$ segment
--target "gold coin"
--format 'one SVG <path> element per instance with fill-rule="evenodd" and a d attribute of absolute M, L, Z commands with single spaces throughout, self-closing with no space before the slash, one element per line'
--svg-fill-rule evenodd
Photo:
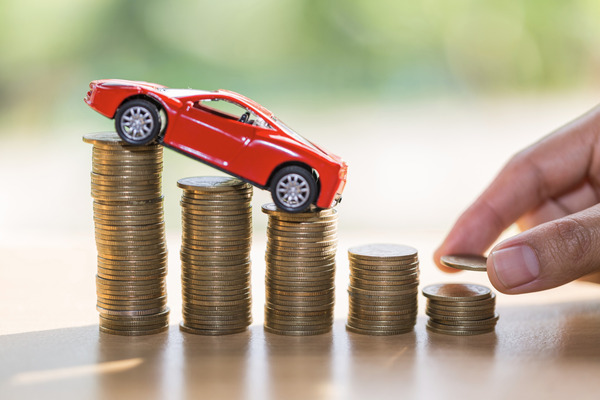
<path fill-rule="evenodd" d="M 286 231 L 293 231 L 309 233 L 312 232 L 320 232 L 335 231 L 337 228 L 337 217 L 325 217 L 328 219 L 319 219 L 318 221 L 306 222 L 293 222 L 277 220 L 270 218 L 267 224 L 268 230 L 271 229 Z"/>
<path fill-rule="evenodd" d="M 442 316 L 444 317 L 436 316 L 430 316 L 432 321 L 436 323 L 445 325 L 465 327 L 478 326 L 483 327 L 481 326 L 495 325 L 499 318 L 498 314 L 492 311 L 493 312 L 481 316 L 477 318 L 473 316 L 474 317 L 465 317 L 467 318 L 460 317 Z"/>
<path fill-rule="evenodd" d="M 265 325 L 275 329 L 286 330 L 300 331 L 305 330 L 314 330 L 325 329 L 332 326 L 333 322 L 333 317 L 329 318 L 324 318 L 320 320 L 314 321 L 309 320 L 287 319 L 276 319 L 270 318 L 265 320 Z"/>
<path fill-rule="evenodd" d="M 167 272 L 153 275 L 133 275 L 135 276 L 127 275 L 119 275 L 109 274 L 98 271 L 97 275 L 105 279 L 117 281 L 130 281 L 128 282 L 137 281 L 146 281 L 162 279 L 166 276 L 166 273 Z"/>
<path fill-rule="evenodd" d="M 180 188 L 191 191 L 199 191 L 208 192 L 206 191 L 217 192 L 230 191 L 238 189 L 244 189 L 250 186 L 246 183 L 237 178 L 222 176 L 203 176 L 201 177 L 190 177 L 179 179 L 176 184 Z"/>
<path fill-rule="evenodd" d="M 110 202 L 106 202 L 95 200 L 93 202 L 94 209 L 106 210 L 110 211 L 119 210 L 125 210 L 129 209 L 137 211 L 137 210 L 154 207 L 162 207 L 164 201 L 164 197 L 162 196 L 159 198 L 138 202 L 131 204 L 117 204 Z"/>
<path fill-rule="evenodd" d="M 461 331 L 465 332 L 474 331 L 488 330 L 495 327 L 495 321 L 487 325 L 480 326 L 478 325 L 460 325 L 462 326 L 455 325 L 451 325 L 443 324 L 436 322 L 431 319 L 429 319 L 426 326 L 440 330 L 457 331 Z"/>
<path fill-rule="evenodd" d="M 127 336 L 137 336 L 150 335 L 165 332 L 170 328 L 168 324 L 158 329 L 148 330 L 117 330 L 106 328 L 102 326 L 99 327 L 101 333 L 116 335 Z"/>
<path fill-rule="evenodd" d="M 241 319 L 251 317 L 252 313 L 251 307 L 250 306 L 237 310 L 219 311 L 215 311 L 199 310 L 195 313 L 191 313 L 187 311 L 182 313 L 184 319 L 192 319 L 205 320 L 207 321 L 212 319 L 221 320 L 228 320 Z"/>
<path fill-rule="evenodd" d="M 273 215 L 277 216 L 301 218 L 309 218 L 327 216 L 336 213 L 336 210 L 332 208 L 324 209 L 317 209 L 313 206 L 310 210 L 300 213 L 291 213 L 281 210 L 276 207 L 274 203 L 267 203 L 262 205 L 261 210 L 264 213 L 268 215 Z"/>
<path fill-rule="evenodd" d="M 400 282 L 413 279 L 418 279 L 420 272 L 418 267 L 413 267 L 415 268 L 399 271 L 388 271 L 366 270 L 351 268 L 350 270 L 351 276 L 362 279 L 367 280 L 383 280 L 395 282 Z"/>
<path fill-rule="evenodd" d="M 153 305 L 156 303 L 165 303 L 167 299 L 167 295 L 163 295 L 148 299 L 136 299 L 138 298 L 130 299 L 129 298 L 123 299 L 118 299 L 110 298 L 106 297 L 98 300 L 100 302 L 107 305 L 124 306 L 138 306 Z"/>
<path fill-rule="evenodd" d="M 366 312 L 376 312 L 391 311 L 389 312 L 397 311 L 399 312 L 403 310 L 417 308 L 418 304 L 417 296 L 413 296 L 415 297 L 405 299 L 404 301 L 399 301 L 387 302 L 390 304 L 372 304 L 361 299 L 355 299 L 351 297 L 349 299 L 349 306 L 353 308 L 362 310 Z"/>
<path fill-rule="evenodd" d="M 442 264 L 448 267 L 464 270 L 475 271 L 487 271 L 487 258 L 480 255 L 464 254 L 457 254 L 453 255 L 448 255 L 442 256 L 440 260 Z"/>
<path fill-rule="evenodd" d="M 165 311 L 168 307 L 163 306 L 151 309 L 137 310 L 115 310 L 104 308 L 96 305 L 96 309 L 100 312 L 102 316 L 110 315 L 121 316 L 135 317 L 140 316 L 147 316 L 157 314 Z"/>
<path fill-rule="evenodd" d="M 439 322 L 443 320 L 473 321 L 485 319 L 490 318 L 495 315 L 495 310 L 491 309 L 483 311 L 461 313 L 445 312 L 438 311 L 427 308 L 426 310 L 426 314 L 435 320 Z"/>
<path fill-rule="evenodd" d="M 430 326 L 428 323 L 426 326 L 427 330 L 436 333 L 448 335 L 459 336 L 470 336 L 482 334 L 490 333 L 494 332 L 495 328 L 494 327 L 481 330 L 473 331 L 452 330 L 448 329 L 440 329 Z"/>
<path fill-rule="evenodd" d="M 128 146 L 126 142 L 122 141 L 116 132 L 100 132 L 96 133 L 87 134 L 83 136 L 83 141 L 90 144 L 96 145 L 100 147 L 114 147 L 118 148 L 125 147 L 131 147 L 133 146 Z"/>
<path fill-rule="evenodd" d="M 387 265 L 383 264 L 379 265 L 362 265 L 359 267 L 355 265 L 350 264 L 350 271 L 360 271 L 364 274 L 381 274 L 383 277 L 383 274 L 397 275 L 408 274 L 418 271 L 419 265 L 418 261 L 417 263 L 406 264 L 401 266 L 395 265 Z"/>
<path fill-rule="evenodd" d="M 428 303 L 427 307 L 433 311 L 446 312 L 462 312 L 469 313 L 482 311 L 495 310 L 495 303 L 491 303 L 486 305 L 481 306 L 467 307 L 440 306 L 434 303 Z"/>
<path fill-rule="evenodd" d="M 282 284 L 296 284 L 294 283 L 304 284 L 317 283 L 321 281 L 335 281 L 335 270 L 324 270 L 320 273 L 302 272 L 289 273 L 284 271 L 269 269 L 267 269 L 265 277 L 274 281 L 278 281 Z"/>
<path fill-rule="evenodd" d="M 180 330 L 185 333 L 191 334 L 216 336 L 217 335 L 226 335 L 240 333 L 247 331 L 247 327 L 241 327 L 233 329 L 197 329 L 188 327 L 182 322 L 180 325 Z"/>
<path fill-rule="evenodd" d="M 322 316 L 326 316 L 333 315 L 333 309 L 330 309 L 318 311 L 305 311 L 301 312 L 289 311 L 275 309 L 265 305 L 265 312 L 269 312 L 270 314 L 274 314 L 284 316 L 296 316 L 301 317 Z"/>
<path fill-rule="evenodd" d="M 328 303 L 323 302 L 319 302 L 315 304 L 301 304 L 303 305 L 295 304 L 274 303 L 267 300 L 265 305 L 271 308 L 282 311 L 299 312 L 313 312 L 327 310 L 333 310 L 334 303 L 333 300 Z"/>
<path fill-rule="evenodd" d="M 430 299 L 444 301 L 473 301 L 491 298 L 491 290 L 484 286 L 473 284 L 466 284 L 448 283 L 446 284 L 438 284 L 426 286 L 423 290 L 423 295 Z"/>
<path fill-rule="evenodd" d="M 142 151 L 112 151 L 95 147 L 92 150 L 92 156 L 94 160 L 103 160 L 119 162 L 147 162 L 151 161 L 158 162 L 162 162 L 163 158 L 163 154 L 162 151 L 157 151 L 153 150 L 144 152 Z"/>
<path fill-rule="evenodd" d="M 416 314 L 399 321 L 380 320 L 374 321 L 364 321 L 350 317 L 348 317 L 347 324 L 356 328 L 363 329 L 375 329 L 379 330 L 392 329 L 403 329 L 409 327 L 413 327 L 416 323 Z"/>
<path fill-rule="evenodd" d="M 347 324 L 346 329 L 350 332 L 364 335 L 379 336 L 383 336 L 396 335 L 408 333 L 413 331 L 415 327 L 407 327 L 399 329 L 380 330 L 374 329 L 365 329 L 357 328 Z"/>
<path fill-rule="evenodd" d="M 334 280 L 332 279 L 328 281 L 327 280 L 319 282 L 304 282 L 298 281 L 292 282 L 276 281 L 266 278 L 266 283 L 269 287 L 270 290 L 276 290 L 284 292 L 313 292 L 325 290 L 332 287 Z"/>
<path fill-rule="evenodd" d="M 123 318 L 114 316 L 104 316 L 100 315 L 99 318 L 100 322 L 108 325 L 121 326 L 130 326 L 130 327 L 138 325 L 146 326 L 158 324 L 164 324 L 168 323 L 168 311 L 167 313 L 157 314 L 146 316 L 149 318 L 142 319 L 138 319 L 135 317 L 127 317 Z"/>
<path fill-rule="evenodd" d="M 267 251 L 265 255 L 265 260 L 269 262 L 286 265 L 288 264 L 298 264 L 306 266 L 317 266 L 332 263 L 335 259 L 335 254 L 328 254 L 316 255 L 309 257 L 296 254 L 287 254 L 284 252 L 279 252 Z"/>
<path fill-rule="evenodd" d="M 447 301 L 433 300 L 436 307 L 487 307 L 495 305 L 495 294 L 492 292 L 490 297 L 485 299 L 472 301 Z M 428 299 L 428 304 L 432 303 L 432 299 Z"/>
<path fill-rule="evenodd" d="M 409 246 L 393 244 L 381 244 L 373 244 L 351 247 L 348 251 L 348 253 L 353 259 L 371 261 L 377 261 L 382 259 L 399 261 L 417 258 L 417 250 L 414 248 Z"/>
<path fill-rule="evenodd" d="M 349 308 L 349 315 L 353 315 L 364 319 L 368 319 L 372 318 L 376 319 L 382 317 L 391 317 L 416 314 L 417 312 L 417 308 L 416 304 L 412 307 L 408 307 L 404 309 L 397 310 L 391 311 L 385 310 L 371 311 L 359 306 L 351 305 Z"/>
<path fill-rule="evenodd" d="M 413 283 L 404 285 L 400 288 L 396 288 L 392 290 L 382 290 L 362 289 L 357 287 L 351 286 L 349 287 L 349 291 L 353 295 L 371 296 L 378 297 L 394 297 L 401 296 L 418 293 L 418 281 Z"/>
<path fill-rule="evenodd" d="M 272 328 L 264 324 L 264 330 L 269 333 L 273 334 L 289 336 L 311 336 L 325 334 L 331 332 L 331 327 L 321 329 L 317 330 L 303 330 L 297 331 L 285 329 L 286 330 Z"/>

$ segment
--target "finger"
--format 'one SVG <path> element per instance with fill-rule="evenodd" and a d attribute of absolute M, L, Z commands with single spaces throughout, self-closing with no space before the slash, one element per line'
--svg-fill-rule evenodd
<path fill-rule="evenodd" d="M 597 138 L 600 134 L 595 126 L 600 126 L 600 105 L 578 119 L 513 157 L 491 184 L 473 204 L 461 215 L 436 253 L 436 263 L 439 267 L 439 256 L 454 253 L 463 253 L 482 254 L 496 240 L 499 234 L 525 213 L 537 207 L 547 200 L 568 191 L 585 180 L 587 176 L 600 176 L 600 164 L 593 162 L 592 155 L 600 150 Z"/>
<path fill-rule="evenodd" d="M 597 188 L 592 185 L 587 179 L 579 185 L 566 193 L 554 198 L 554 199 L 558 205 L 570 214 L 572 214 L 588 208 L 600 202 L 600 199 L 598 195 Z"/>
<path fill-rule="evenodd" d="M 517 225 L 520 230 L 524 231 L 546 222 L 562 218 L 571 214 L 561 207 L 558 203 L 553 200 L 548 200 L 533 210 L 525 214 L 517 221 Z"/>
<path fill-rule="evenodd" d="M 599 203 L 599 199 L 596 193 L 596 189 L 591 185 L 589 181 L 585 181 L 574 189 L 556 198 L 547 200 L 538 207 L 522 216 L 517 222 L 517 224 L 521 230 L 526 230 L 545 222 L 561 218 L 588 208 Z"/>
<path fill-rule="evenodd" d="M 497 245 L 490 253 L 487 264 L 488 275 L 493 285 L 501 292 L 511 294 L 533 292 L 556 287 L 596 271 L 600 270 L 600 204 L 578 213 L 537 226 Z"/>

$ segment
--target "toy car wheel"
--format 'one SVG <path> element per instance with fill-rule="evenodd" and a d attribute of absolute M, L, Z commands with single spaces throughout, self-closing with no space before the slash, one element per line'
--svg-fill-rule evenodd
<path fill-rule="evenodd" d="M 141 99 L 136 99 L 127 102 L 118 109 L 115 116 L 115 125 L 118 135 L 126 142 L 135 145 L 143 145 L 151 142 L 156 138 L 161 128 L 161 120 L 157 107 L 149 101 Z"/>
<path fill-rule="evenodd" d="M 304 168 L 299 166 L 289 166 L 283 168 L 274 175 L 270 189 L 274 203 L 280 209 L 292 213 L 305 211 L 315 200 L 317 193 L 317 184 L 311 172 Z"/>

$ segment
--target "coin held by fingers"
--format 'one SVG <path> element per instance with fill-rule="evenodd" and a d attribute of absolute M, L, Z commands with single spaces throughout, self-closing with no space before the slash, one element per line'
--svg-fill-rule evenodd
<path fill-rule="evenodd" d="M 464 270 L 475 271 L 487 271 L 486 262 L 487 264 L 487 258 L 483 256 L 479 255 L 467 254 L 454 254 L 452 255 L 448 255 L 442 256 L 440 260 L 442 265 L 452 268 Z"/>

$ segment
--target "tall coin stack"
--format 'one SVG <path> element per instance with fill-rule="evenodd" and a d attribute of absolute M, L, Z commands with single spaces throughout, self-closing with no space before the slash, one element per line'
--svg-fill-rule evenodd
<path fill-rule="evenodd" d="M 283 335 L 314 335 L 330 332 L 333 321 L 335 264 L 335 255 L 337 247 L 337 212 L 333 209 L 327 209 L 293 214 L 278 210 L 273 203 L 262 206 L 262 211 L 268 215 L 266 261 L 266 279 L 265 331 Z"/>
<path fill-rule="evenodd" d="M 161 193 L 162 147 L 157 144 L 141 146 L 131 146 L 120 140 L 117 134 L 108 132 L 85 135 L 82 140 L 93 145 L 92 156 L 91 190 L 93 199 L 96 244 L 98 252 L 98 263 L 96 280 L 97 294 L 97 308 L 100 313 L 100 332 L 131 336 L 159 333 L 168 329 L 168 314 L 165 278 L 167 273 L 167 253 L 163 209 L 163 198 Z"/>
<path fill-rule="evenodd" d="M 417 250 L 409 246 L 390 244 L 371 244 L 352 247 L 348 251 L 350 265 L 349 310 L 347 329 L 352 332 L 369 335 L 390 335 L 406 333 L 412 331 L 416 322 L 417 311 L 419 275 L 419 266 Z"/>
<path fill-rule="evenodd" d="M 482 285 L 449 283 L 432 285 L 423 288 L 423 293 L 428 299 L 426 310 L 426 314 L 430 317 L 427 323 L 427 329 L 436 333 L 461 336 L 474 335 L 493 332 L 499 317 L 495 310 L 495 294 L 488 288 Z"/>
<path fill-rule="evenodd" d="M 181 252 L 182 272 L 183 320 L 180 326 L 181 330 L 188 333 L 206 335 L 225 335 L 245 331 L 252 321 L 251 312 L 251 296 L 250 255 L 252 236 L 252 217 L 251 210 L 252 186 L 238 179 L 229 177 L 191 177 L 178 180 L 178 186 L 184 190 L 181 201 L 183 231 Z"/>

